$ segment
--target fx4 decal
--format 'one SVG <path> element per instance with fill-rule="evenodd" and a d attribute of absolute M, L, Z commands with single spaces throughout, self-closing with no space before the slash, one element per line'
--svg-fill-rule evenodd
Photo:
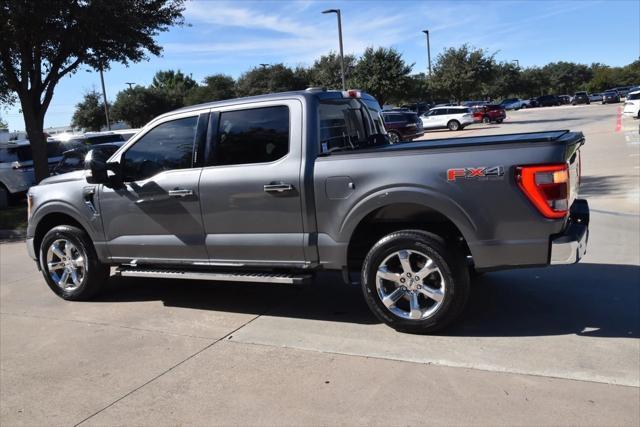
<path fill-rule="evenodd" d="M 455 181 L 458 179 L 479 179 L 500 178 L 504 176 L 504 166 L 495 166 L 493 167 L 481 167 L 459 168 L 447 169 L 447 181 Z"/>

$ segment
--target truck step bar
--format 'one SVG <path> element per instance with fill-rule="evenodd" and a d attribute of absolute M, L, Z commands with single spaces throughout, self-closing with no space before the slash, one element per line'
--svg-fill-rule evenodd
<path fill-rule="evenodd" d="M 116 271 L 116 276 L 129 277 L 156 278 L 179 279 L 219 281 L 244 282 L 265 283 L 290 284 L 296 285 L 309 282 L 312 276 L 310 275 L 297 275 L 278 273 L 246 272 L 191 271 L 187 270 L 129 267 L 119 267 Z"/>

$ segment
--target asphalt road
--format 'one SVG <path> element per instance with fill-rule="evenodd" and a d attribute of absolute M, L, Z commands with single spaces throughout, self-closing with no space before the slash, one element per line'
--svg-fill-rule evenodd
<path fill-rule="evenodd" d="M 356 425 L 541 425 L 636 425 L 640 424 L 640 140 L 637 120 L 618 120 L 618 105 L 594 105 L 526 110 L 511 113 L 503 125 L 474 125 L 460 132 L 429 132 L 427 138 L 563 129 L 584 131 L 582 196 L 588 197 L 592 210 L 589 252 L 580 264 L 546 269 L 527 269 L 487 274 L 474 283 L 472 301 L 461 322 L 439 336 L 402 335 L 377 322 L 369 313 L 357 288 L 342 285 L 337 275 L 323 275 L 315 285 L 298 288 L 268 285 L 111 279 L 108 291 L 91 303 L 70 303 L 57 298 L 49 291 L 21 243 L 0 244 L 0 425 Z"/>

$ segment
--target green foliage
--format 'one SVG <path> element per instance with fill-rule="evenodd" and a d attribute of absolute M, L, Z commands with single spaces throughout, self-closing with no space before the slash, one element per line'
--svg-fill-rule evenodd
<path fill-rule="evenodd" d="M 3 0 L 0 6 L 0 69 L 0 98 L 5 99 L 7 92 L 1 85 L 5 85 L 9 92 L 18 94 L 33 153 L 36 180 L 39 181 L 48 175 L 46 140 L 43 131 L 44 118 L 54 94 L 54 90 L 60 79 L 75 72 L 82 63 L 93 68 L 107 69 L 112 61 L 124 64 L 145 60 L 148 54 L 159 55 L 163 49 L 154 39 L 159 33 L 165 31 L 172 25 L 182 23 L 183 0 L 49 0 L 45 1 Z"/>
<path fill-rule="evenodd" d="M 104 104 L 101 99 L 103 97 L 99 93 L 93 90 L 84 95 L 83 100 L 77 104 L 72 119 L 71 125 L 76 128 L 80 128 L 89 131 L 99 131 L 106 123 Z"/>
<path fill-rule="evenodd" d="M 473 48 L 466 44 L 458 48 L 448 48 L 442 53 L 437 56 L 433 71 L 432 84 L 439 97 L 450 98 L 459 101 L 466 99 L 478 99 L 485 96 L 482 84 L 491 81 L 495 65 L 494 54 L 488 54 L 484 50 Z"/>
<path fill-rule="evenodd" d="M 185 105 L 190 105 L 233 98 L 236 96 L 235 91 L 235 82 L 232 77 L 222 74 L 216 74 L 204 78 L 203 85 L 194 87 L 189 93 L 186 98 Z"/>
<path fill-rule="evenodd" d="M 0 115 L 0 129 L 6 129 L 8 128 L 8 124 Z"/>
<path fill-rule="evenodd" d="M 197 87 L 197 82 L 190 77 L 185 75 L 181 71 L 168 70 L 166 71 L 157 71 L 152 82 L 151 87 L 163 92 L 169 102 L 174 107 L 171 109 L 181 107 L 185 105 L 186 99 L 190 91 Z"/>
<path fill-rule="evenodd" d="M 334 52 L 331 52 L 327 55 L 322 56 L 314 62 L 313 66 L 308 69 L 308 81 L 310 86 L 317 86 L 324 87 L 328 89 L 342 89 L 342 82 L 340 56 Z M 345 55 L 344 60 L 345 78 L 347 82 L 347 87 L 350 87 L 349 82 L 357 63 L 357 58 L 353 55 Z"/>
<path fill-rule="evenodd" d="M 121 120 L 127 123 L 134 128 L 141 127 L 157 116 L 164 113 L 175 109 L 174 100 L 166 93 L 160 89 L 153 87 L 136 86 L 118 93 L 111 110 L 111 114 L 114 120 Z"/>
<path fill-rule="evenodd" d="M 236 91 L 239 96 L 250 96 L 271 93 L 305 89 L 308 84 L 300 74 L 296 74 L 292 69 L 282 64 L 277 64 L 265 66 L 255 67 L 241 75 L 237 82 Z"/>
<path fill-rule="evenodd" d="M 404 62 L 400 53 L 396 50 L 392 48 L 387 49 L 382 47 L 375 49 L 368 47 L 365 51 L 355 67 L 352 74 L 352 84 L 357 87 L 368 92 L 374 96 L 378 101 L 382 105 L 392 100 L 398 99 L 402 94 L 406 87 L 413 64 L 409 65 Z"/>

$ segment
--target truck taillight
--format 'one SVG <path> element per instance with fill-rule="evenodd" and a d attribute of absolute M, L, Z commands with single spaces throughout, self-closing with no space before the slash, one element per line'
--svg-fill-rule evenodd
<path fill-rule="evenodd" d="M 516 179 L 520 188 L 528 198 L 540 212 L 544 217 L 556 219 L 565 217 L 569 209 L 570 190 L 569 173 L 567 164 L 556 164 L 552 165 L 546 165 L 524 166 L 518 167 L 516 171 Z"/>

